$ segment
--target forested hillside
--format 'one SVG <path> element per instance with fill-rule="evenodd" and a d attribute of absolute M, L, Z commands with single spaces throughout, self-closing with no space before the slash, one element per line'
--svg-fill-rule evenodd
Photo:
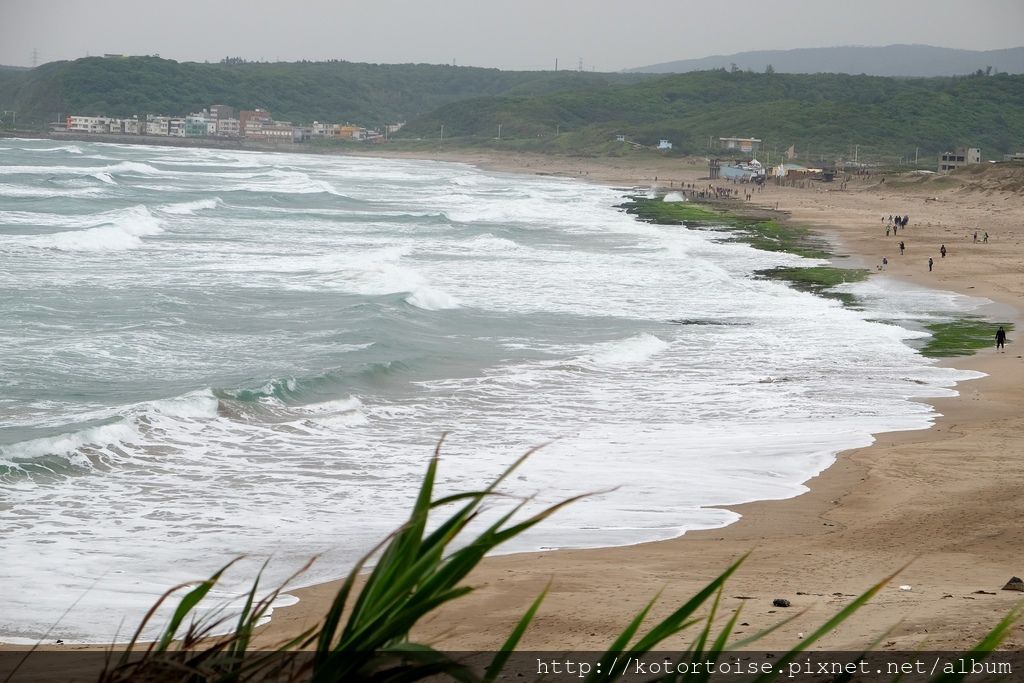
<path fill-rule="evenodd" d="M 859 144 L 859 152 L 891 157 L 935 154 L 959 145 L 979 146 L 988 157 L 1024 148 L 1024 76 L 999 75 L 924 79 L 903 79 L 832 74 L 803 75 L 716 71 L 672 75 L 625 86 L 606 86 L 539 97 L 482 98 L 450 104 L 412 122 L 402 133 L 412 137 L 436 136 L 442 124 L 448 137 L 493 141 L 500 122 L 504 144 L 538 148 L 611 151 L 618 133 L 647 146 L 667 137 L 679 153 L 705 153 L 711 140 L 731 136 L 761 138 L 767 149 L 780 151 L 794 144 L 805 155 L 846 153 Z"/>
<path fill-rule="evenodd" d="M 835 74 L 808 75 L 717 70 L 667 76 L 560 72 L 516 72 L 438 65 L 383 65 L 348 63 L 180 63 L 155 57 L 91 58 L 49 64 L 30 70 L 0 69 L 0 110 L 16 111 L 19 126 L 43 124 L 61 114 L 128 116 L 151 113 L 182 115 L 213 104 L 269 109 L 275 118 L 305 125 L 317 120 L 377 127 L 388 122 L 409 121 L 398 137 L 410 140 L 439 140 L 443 126 L 445 143 L 580 154 L 618 154 L 626 149 L 616 136 L 650 147 L 663 138 L 672 141 L 674 154 L 718 153 L 712 145 L 720 137 L 759 137 L 777 161 L 782 151 L 795 144 L 800 161 L 855 154 L 870 159 L 928 158 L 957 146 L 978 146 L 988 159 L 1024 149 L 1024 76 L 1004 74 L 909 79 Z"/>
<path fill-rule="evenodd" d="M 46 64 L 31 70 L 0 70 L 0 109 L 17 110 L 20 123 L 52 121 L 57 114 L 125 116 L 150 113 L 181 116 L 216 103 L 242 109 L 265 108 L 277 118 L 307 124 L 314 120 L 355 123 L 369 127 L 409 119 L 459 99 L 491 95 L 535 96 L 591 87 L 597 84 L 635 82 L 651 76 L 576 72 L 509 72 L 492 69 L 420 64 L 383 65 L 343 62 L 253 63 L 240 62 L 209 64 L 172 61 L 155 57 L 127 57 L 119 58 L 90 58 Z"/>

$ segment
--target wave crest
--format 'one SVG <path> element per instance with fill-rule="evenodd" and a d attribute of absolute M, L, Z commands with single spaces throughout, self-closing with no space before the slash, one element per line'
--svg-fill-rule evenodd
<path fill-rule="evenodd" d="M 155 235 L 163 232 L 162 223 L 143 204 L 132 207 L 103 214 L 101 223 L 87 229 L 62 232 L 37 237 L 32 240 L 32 245 L 42 248 L 51 248 L 63 251 L 124 251 L 142 246 L 142 237 Z"/>

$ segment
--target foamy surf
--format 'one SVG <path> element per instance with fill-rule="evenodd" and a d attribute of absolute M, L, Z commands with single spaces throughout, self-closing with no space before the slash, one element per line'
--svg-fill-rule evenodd
<path fill-rule="evenodd" d="M 101 218 L 97 226 L 84 229 L 62 232 L 26 239 L 25 243 L 38 248 L 88 252 L 125 251 L 142 246 L 144 237 L 157 235 L 164 231 L 162 224 L 143 204 L 107 214 Z"/>
<path fill-rule="evenodd" d="M 191 215 L 204 210 L 212 210 L 222 205 L 224 203 L 218 196 L 211 199 L 204 199 L 174 204 L 164 205 L 158 208 L 161 212 L 174 215 Z"/>
<path fill-rule="evenodd" d="M 0 493 L 16 521 L 2 536 L 0 639 L 41 636 L 80 595 L 88 595 L 49 637 L 108 643 L 122 621 L 134 624 L 168 586 L 206 576 L 239 553 L 247 556 L 223 593 L 243 592 L 265 558 L 274 556 L 264 580 L 277 582 L 316 553 L 324 558 L 303 581 L 333 578 L 403 521 L 439 432 L 450 429 L 440 476 L 444 492 L 477 488 L 529 447 L 557 438 L 508 483 L 508 493 L 545 500 L 609 489 L 560 513 L 510 550 L 638 543 L 729 523 L 736 516 L 714 505 L 794 495 L 842 449 L 869 443 L 874 432 L 928 427 L 936 413 L 921 399 L 955 393 L 954 383 L 974 376 L 924 360 L 907 342 L 925 333 L 876 321 L 956 315 L 976 304 L 933 292 L 861 288 L 865 310 L 855 310 L 751 275 L 777 265 L 810 265 L 798 257 L 720 241 L 721 234 L 639 223 L 614 207 L 623 200 L 615 191 L 562 179 L 492 175 L 454 164 L 80 143 L 85 153 L 44 166 L 31 141 L 5 155 L 0 197 L 3 255 L 0 342 L 6 377 L 0 403 L 1 468 Z"/>

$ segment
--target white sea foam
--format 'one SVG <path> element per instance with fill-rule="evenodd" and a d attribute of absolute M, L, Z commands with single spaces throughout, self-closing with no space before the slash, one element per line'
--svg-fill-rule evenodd
<path fill-rule="evenodd" d="M 521 248 L 515 241 L 504 238 L 496 237 L 488 233 L 473 238 L 466 243 L 474 249 L 485 251 L 506 251 Z"/>
<path fill-rule="evenodd" d="M 21 198 L 53 198 L 72 197 L 95 196 L 103 193 L 103 189 L 98 187 L 68 188 L 52 188 L 33 186 L 22 186 L 0 183 L 0 197 Z"/>
<path fill-rule="evenodd" d="M 211 199 L 204 199 L 161 206 L 159 210 L 164 213 L 179 215 L 191 215 L 203 210 L 208 210 L 216 208 L 224 204 L 218 196 Z"/>
<path fill-rule="evenodd" d="M 49 148 L 39 148 L 32 150 L 38 152 L 65 152 L 73 154 L 83 154 L 83 150 L 77 145 L 67 145 L 65 146 L 61 146 Z"/>
<path fill-rule="evenodd" d="M 188 418 L 217 418 L 219 401 L 210 389 L 200 391 L 191 392 L 182 396 L 140 404 L 135 410 L 144 412 L 152 410 L 169 417 Z"/>
<path fill-rule="evenodd" d="M 346 397 L 348 398 L 327 401 L 309 404 L 304 405 L 296 409 L 301 412 L 313 414 L 322 414 L 352 412 L 361 410 L 363 406 L 362 402 L 356 397 Z"/>
<path fill-rule="evenodd" d="M 143 237 L 159 234 L 163 231 L 161 222 L 143 205 L 132 207 L 112 212 L 104 215 L 97 227 L 38 236 L 26 239 L 24 243 L 41 248 L 49 248 L 65 251 L 122 251 L 136 248 L 142 245 Z"/>
<path fill-rule="evenodd" d="M 649 359 L 656 354 L 668 348 L 669 343 L 653 335 L 645 334 L 602 345 L 586 358 L 599 366 L 608 365 L 617 365 L 641 363 Z"/>
<path fill-rule="evenodd" d="M 433 311 L 458 308 L 460 307 L 459 301 L 448 293 L 429 286 L 417 286 L 410 296 L 406 297 L 405 301 L 411 305 L 421 309 Z"/>
<path fill-rule="evenodd" d="M 58 455 L 67 457 L 74 465 L 90 467 L 91 463 L 80 451 L 86 447 L 98 448 L 137 439 L 139 435 L 133 425 L 123 420 L 115 423 L 91 427 L 60 435 L 35 439 L 0 447 L 0 457 L 12 462 L 36 459 L 46 456 Z"/>
<path fill-rule="evenodd" d="M 664 196 L 663 201 L 673 203 L 684 202 L 688 200 L 679 192 L 669 192 Z"/>
<path fill-rule="evenodd" d="M 109 185 L 117 185 L 117 183 L 109 173 L 105 172 L 97 172 L 90 175 L 100 181 Z"/>

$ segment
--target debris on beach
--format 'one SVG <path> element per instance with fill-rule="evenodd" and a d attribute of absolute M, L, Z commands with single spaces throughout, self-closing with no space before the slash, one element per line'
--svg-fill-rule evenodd
<path fill-rule="evenodd" d="M 912 591 L 912 586 L 910 585 L 902 585 L 898 587 L 900 591 Z"/>
<path fill-rule="evenodd" d="M 792 603 L 788 600 L 779 598 L 773 600 L 773 606 L 778 607 L 790 607 Z"/>
<path fill-rule="evenodd" d="M 1024 592 L 1024 580 L 1014 575 L 1001 590 L 1019 591 Z"/>

